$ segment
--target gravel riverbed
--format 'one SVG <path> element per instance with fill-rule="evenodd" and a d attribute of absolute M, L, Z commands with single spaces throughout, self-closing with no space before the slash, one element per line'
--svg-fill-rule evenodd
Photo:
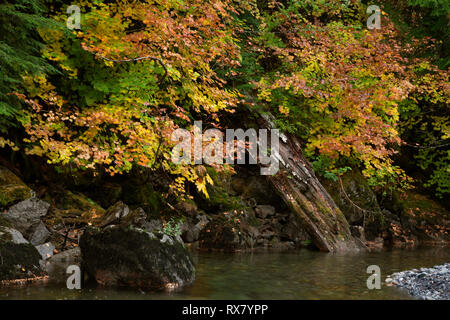
<path fill-rule="evenodd" d="M 436 266 L 429 268 L 423 268 L 406 271 L 398 272 L 391 275 L 385 280 L 387 284 L 394 285 L 406 289 L 409 293 L 411 295 L 420 299 L 433 300 L 450 300 L 450 263 Z"/>

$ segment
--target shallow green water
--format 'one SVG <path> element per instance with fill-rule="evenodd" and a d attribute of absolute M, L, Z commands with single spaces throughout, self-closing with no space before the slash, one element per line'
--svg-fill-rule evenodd
<path fill-rule="evenodd" d="M 405 249 L 353 255 L 336 255 L 304 250 L 285 253 L 226 254 L 220 253 L 194 253 L 197 270 L 197 279 L 193 285 L 179 292 L 144 293 L 132 290 L 117 290 L 94 288 L 86 288 L 79 291 L 68 290 L 62 285 L 48 284 L 44 286 L 31 286 L 23 288 L 0 288 L 0 299 L 411 299 L 402 289 L 384 286 L 384 278 L 393 272 L 435 265 L 450 262 L 450 248 Z M 366 281 L 369 276 L 366 272 L 368 265 L 377 265 L 381 268 L 382 278 L 382 290 L 367 290 Z"/>

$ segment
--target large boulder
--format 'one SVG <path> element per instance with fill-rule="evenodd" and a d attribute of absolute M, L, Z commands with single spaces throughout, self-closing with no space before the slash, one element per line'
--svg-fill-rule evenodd
<path fill-rule="evenodd" d="M 135 287 L 145 289 L 169 289 L 178 288 L 193 282 L 195 278 L 195 269 L 189 253 L 179 237 L 172 237 L 160 232 L 150 232 L 132 227 L 118 226 L 110 226 L 104 229 L 90 228 L 85 231 L 80 241 L 84 270 L 100 284 L 107 286 L 118 286 Z"/>
<path fill-rule="evenodd" d="M 13 227 L 21 232 L 27 239 L 31 239 L 36 230 L 39 226 L 42 218 L 46 215 L 50 206 L 47 202 L 34 198 L 30 198 L 18 203 L 13 206 L 8 210 L 1 215 L 6 220 L 10 222 Z"/>
<path fill-rule="evenodd" d="M 0 166 L 0 207 L 5 208 L 15 203 L 19 202 L 28 198 L 32 196 L 31 189 L 22 182 L 22 180 L 5 167 Z"/>
<path fill-rule="evenodd" d="M 11 228 L 0 226 L 0 285 L 5 284 L 9 284 L 8 280 L 23 280 L 36 279 L 36 278 L 44 275 L 44 271 L 41 269 L 39 261 L 41 256 L 34 246 L 28 243 L 19 231 Z"/>

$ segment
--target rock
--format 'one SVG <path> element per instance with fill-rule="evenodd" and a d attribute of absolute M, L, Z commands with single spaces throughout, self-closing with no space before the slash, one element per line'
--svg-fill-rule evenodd
<path fill-rule="evenodd" d="M 130 179 L 132 178 L 126 180 L 123 186 L 122 193 L 123 201 L 129 205 L 133 207 L 139 207 L 143 208 L 146 212 L 150 213 L 155 212 L 159 212 L 163 202 L 159 193 L 154 190 L 152 184 L 148 183 L 144 183 L 138 179 Z"/>
<path fill-rule="evenodd" d="M 221 213 L 210 217 L 210 220 L 206 227 L 201 230 L 199 236 L 199 248 L 204 249 L 208 249 L 230 251 L 244 250 L 250 248 L 252 241 L 246 238 L 251 237 L 248 231 L 248 227 L 256 222 L 254 217 L 247 211 L 239 211 L 234 210 Z"/>
<path fill-rule="evenodd" d="M 157 231 L 161 231 L 163 227 L 163 224 L 161 220 L 159 219 L 153 219 L 144 223 L 144 229 L 150 232 Z"/>
<path fill-rule="evenodd" d="M 395 214 L 385 215 L 390 225 L 389 231 L 390 241 L 395 245 L 400 244 L 406 240 L 408 244 L 411 243 L 415 244 L 431 242 L 434 243 L 438 242 L 447 243 L 450 241 L 450 212 L 444 207 L 437 202 L 424 195 L 422 195 L 413 190 L 409 190 L 403 193 L 394 193 L 390 202 L 385 204 Z"/>
<path fill-rule="evenodd" d="M 2 234 L 0 237 L 0 286 L 3 281 L 21 279 L 34 279 L 45 274 L 43 270 L 40 267 L 39 261 L 41 257 L 39 253 L 34 246 L 24 241 L 24 239 L 17 230 L 12 231 L 3 229 Z M 5 234 L 9 232 L 9 236 Z"/>
<path fill-rule="evenodd" d="M 41 218 L 45 216 L 50 206 L 47 202 L 35 198 L 31 198 L 20 202 L 13 206 L 7 211 L 3 215 L 4 218 L 11 223 L 13 227 L 21 232 L 27 239 L 31 239 L 31 237 L 40 223 L 41 222 Z"/>
<path fill-rule="evenodd" d="M 15 244 L 24 244 L 28 243 L 28 242 L 19 231 L 11 228 L 5 227 L 0 226 L 0 239 L 4 240 L 5 241 L 10 241 Z"/>
<path fill-rule="evenodd" d="M 254 210 L 257 215 L 258 216 L 264 219 L 269 216 L 271 216 L 275 214 L 275 209 L 273 206 L 269 205 L 257 205 Z"/>
<path fill-rule="evenodd" d="M 53 244 L 49 242 L 44 244 L 43 244 L 36 246 L 35 246 L 42 258 L 42 260 L 46 260 L 52 257 L 55 248 Z"/>
<path fill-rule="evenodd" d="M 89 193 L 97 203 L 101 205 L 102 207 L 107 208 L 113 205 L 120 200 L 122 193 L 123 189 L 121 184 L 115 183 L 105 182 L 107 183 L 101 183 L 93 192 Z"/>
<path fill-rule="evenodd" d="M 147 221 L 147 215 L 145 211 L 141 208 L 140 207 L 136 209 L 131 211 L 131 213 L 124 218 L 122 220 L 124 225 L 130 225 L 141 228 L 144 227 Z"/>
<path fill-rule="evenodd" d="M 32 193 L 30 188 L 24 184 L 22 180 L 5 167 L 0 166 L 0 207 L 5 208 L 13 204 L 24 200 L 31 197 Z"/>
<path fill-rule="evenodd" d="M 184 201 L 179 201 L 176 206 L 177 209 L 181 211 L 185 214 L 189 216 L 195 216 L 198 211 L 198 208 L 195 202 L 191 200 L 182 200 Z"/>
<path fill-rule="evenodd" d="M 125 204 L 123 202 L 119 201 L 109 208 L 108 207 L 107 211 L 94 222 L 95 225 L 101 227 L 107 226 L 107 225 L 119 222 L 123 218 L 127 217 L 130 212 L 130 211 L 129 207 Z"/>
<path fill-rule="evenodd" d="M 37 246 L 43 244 L 48 239 L 51 234 L 48 230 L 43 222 L 41 221 L 36 228 L 34 232 L 31 237 L 30 241 L 32 245 Z"/>
<path fill-rule="evenodd" d="M 177 288 L 193 283 L 195 276 L 195 269 L 189 253 L 179 238 L 174 238 L 159 232 L 152 233 L 141 229 L 131 228 L 126 228 L 122 226 L 110 226 L 102 230 L 90 228 L 85 231 L 80 240 L 80 245 L 84 268 L 88 274 L 94 278 L 98 284 L 106 286 L 118 286 L 135 287 L 143 289 L 158 289 L 165 288 L 170 289 Z"/>
<path fill-rule="evenodd" d="M 208 224 L 209 220 L 206 215 L 197 215 L 196 220 L 197 218 L 197 223 L 195 224 L 190 220 L 184 222 L 181 228 L 182 233 L 182 237 L 187 243 L 191 243 L 197 241 L 199 238 L 200 233 L 203 228 Z"/>
<path fill-rule="evenodd" d="M 81 262 L 81 251 L 79 247 L 75 247 L 77 248 L 70 249 L 57 254 L 52 256 L 49 261 L 49 262 L 54 263 L 61 263 L 76 264 L 80 262 Z"/>
<path fill-rule="evenodd" d="M 45 262 L 45 268 L 48 274 L 49 274 L 50 280 L 57 282 L 66 283 L 67 277 L 67 272 L 66 274 L 67 268 L 71 265 L 76 265 L 81 266 L 81 251 L 79 247 L 75 247 L 77 248 L 70 249 L 54 255 Z"/>
<path fill-rule="evenodd" d="M 365 241 L 364 243 L 369 249 L 374 250 L 380 250 L 383 248 L 384 244 L 384 239 L 380 237 L 376 237 L 374 240 L 370 241 Z"/>

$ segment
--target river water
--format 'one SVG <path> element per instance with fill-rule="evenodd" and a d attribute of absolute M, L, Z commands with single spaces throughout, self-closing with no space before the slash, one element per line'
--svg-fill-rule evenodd
<path fill-rule="evenodd" d="M 370 253 L 338 255 L 306 250 L 302 250 L 283 253 L 246 253 L 239 254 L 211 253 L 193 253 L 197 271 L 197 278 L 194 284 L 178 292 L 141 292 L 134 290 L 119 290 L 89 287 L 79 290 L 68 290 L 64 284 L 56 284 L 36 285 L 18 288 L 0 288 L 0 299 L 284 299 L 412 299 L 404 290 L 386 286 L 384 282 L 386 276 L 394 272 L 423 267 L 429 267 L 439 264 L 450 262 L 450 247 L 434 247 L 432 248 L 404 249 L 394 249 Z M 382 286 L 380 290 L 369 290 L 365 282 L 369 276 L 366 272 L 368 265 L 377 265 L 381 268 Z"/>

